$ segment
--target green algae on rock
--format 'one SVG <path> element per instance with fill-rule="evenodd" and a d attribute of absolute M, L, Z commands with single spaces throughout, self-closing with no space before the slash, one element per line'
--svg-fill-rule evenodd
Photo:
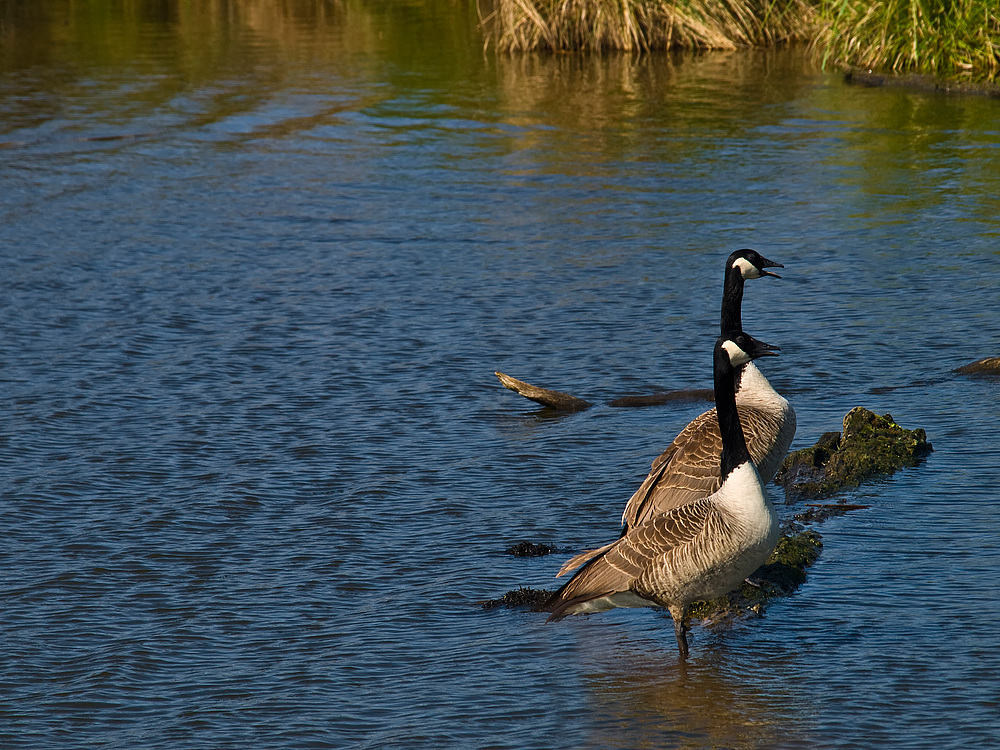
<path fill-rule="evenodd" d="M 814 446 L 794 452 L 787 456 L 774 481 L 785 489 L 786 498 L 792 500 L 817 497 L 855 486 L 875 476 L 891 474 L 903 467 L 916 465 L 933 449 L 923 429 L 909 430 L 897 425 L 890 414 L 878 415 L 862 407 L 855 407 L 843 419 L 843 433 L 825 433 Z"/>

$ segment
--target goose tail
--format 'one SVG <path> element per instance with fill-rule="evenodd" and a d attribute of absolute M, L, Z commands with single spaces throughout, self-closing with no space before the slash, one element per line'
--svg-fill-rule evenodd
<path fill-rule="evenodd" d="M 607 551 L 614 543 L 610 543 L 601 547 L 594 549 L 585 551 L 576 555 L 565 562 L 561 567 L 556 577 L 561 577 L 572 571 Z"/>

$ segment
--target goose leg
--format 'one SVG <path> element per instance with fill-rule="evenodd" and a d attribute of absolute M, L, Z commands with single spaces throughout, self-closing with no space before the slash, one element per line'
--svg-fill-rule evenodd
<path fill-rule="evenodd" d="M 676 639 L 680 655 L 683 659 L 687 657 L 689 652 L 686 634 L 687 629 L 686 624 L 686 607 L 681 607 L 671 606 L 669 609 L 673 621 Z"/>

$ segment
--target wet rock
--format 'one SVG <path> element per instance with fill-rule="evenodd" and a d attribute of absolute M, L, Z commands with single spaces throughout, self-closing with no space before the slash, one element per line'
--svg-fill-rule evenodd
<path fill-rule="evenodd" d="M 518 557 L 536 557 L 548 555 L 556 551 L 556 548 L 548 545 L 528 542 L 529 541 L 522 541 L 505 549 L 505 554 L 512 555 Z"/>
<path fill-rule="evenodd" d="M 955 369 L 954 372 L 961 374 L 992 379 L 1000 379 L 1000 357 L 989 357 L 964 365 Z"/>
<path fill-rule="evenodd" d="M 850 511 L 866 509 L 871 506 L 859 504 L 851 504 L 844 502 L 840 502 L 833 504 L 807 504 L 807 510 L 794 516 L 795 521 L 805 524 L 812 524 L 822 522 L 832 517 L 843 515 Z"/>
<path fill-rule="evenodd" d="M 522 587 L 509 591 L 499 598 L 483 601 L 482 605 L 483 609 L 492 609 L 502 607 L 510 608 L 519 607 L 527 607 L 534 610 L 539 610 L 544 603 L 552 595 L 551 591 Z"/>
<path fill-rule="evenodd" d="M 897 425 L 890 414 L 878 415 L 862 407 L 855 407 L 843 419 L 843 433 L 825 433 L 813 447 L 793 452 L 785 460 L 773 481 L 783 487 L 788 501 L 818 497 L 858 485 L 876 476 L 889 475 L 901 468 L 916 465 L 933 450 L 923 429 L 908 430 Z"/>

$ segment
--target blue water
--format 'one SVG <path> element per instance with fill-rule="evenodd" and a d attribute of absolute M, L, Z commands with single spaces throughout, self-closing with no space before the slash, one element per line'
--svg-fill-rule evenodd
<path fill-rule="evenodd" d="M 954 375 L 953 368 L 999 352 L 1000 101 L 851 86 L 793 53 L 710 54 L 692 58 L 505 58 L 483 53 L 473 25 L 430 2 L 423 23 L 464 33 L 416 51 L 401 44 L 415 9 L 282 28 L 282 34 L 235 26 L 180 44 L 167 21 L 131 29 L 109 19 L 107 37 L 159 42 L 67 50 L 56 37 L 46 58 L 8 56 L 0 69 L 0 383 L 0 597 L 0 746 L 7 748 L 536 748 L 955 748 L 992 746 L 1000 735 L 998 382 Z M 761 366 L 799 414 L 794 448 L 808 446 L 858 404 L 926 431 L 935 452 L 921 465 L 847 493 L 848 501 L 871 506 L 822 523 L 824 551 L 797 594 L 732 627 L 693 627 L 691 658 L 680 664 L 666 613 L 623 610 L 546 625 L 541 614 L 479 605 L 520 585 L 547 589 L 567 553 L 615 538 L 621 509 L 654 458 L 704 403 L 617 410 L 604 402 L 621 394 L 708 386 L 725 255 L 747 245 L 785 264 L 784 276 L 747 285 L 744 324 L 783 353 Z M 556 417 L 501 387 L 494 369 L 598 402 L 586 412 Z M 552 544 L 564 553 L 525 560 L 502 552 L 521 539 Z"/>

